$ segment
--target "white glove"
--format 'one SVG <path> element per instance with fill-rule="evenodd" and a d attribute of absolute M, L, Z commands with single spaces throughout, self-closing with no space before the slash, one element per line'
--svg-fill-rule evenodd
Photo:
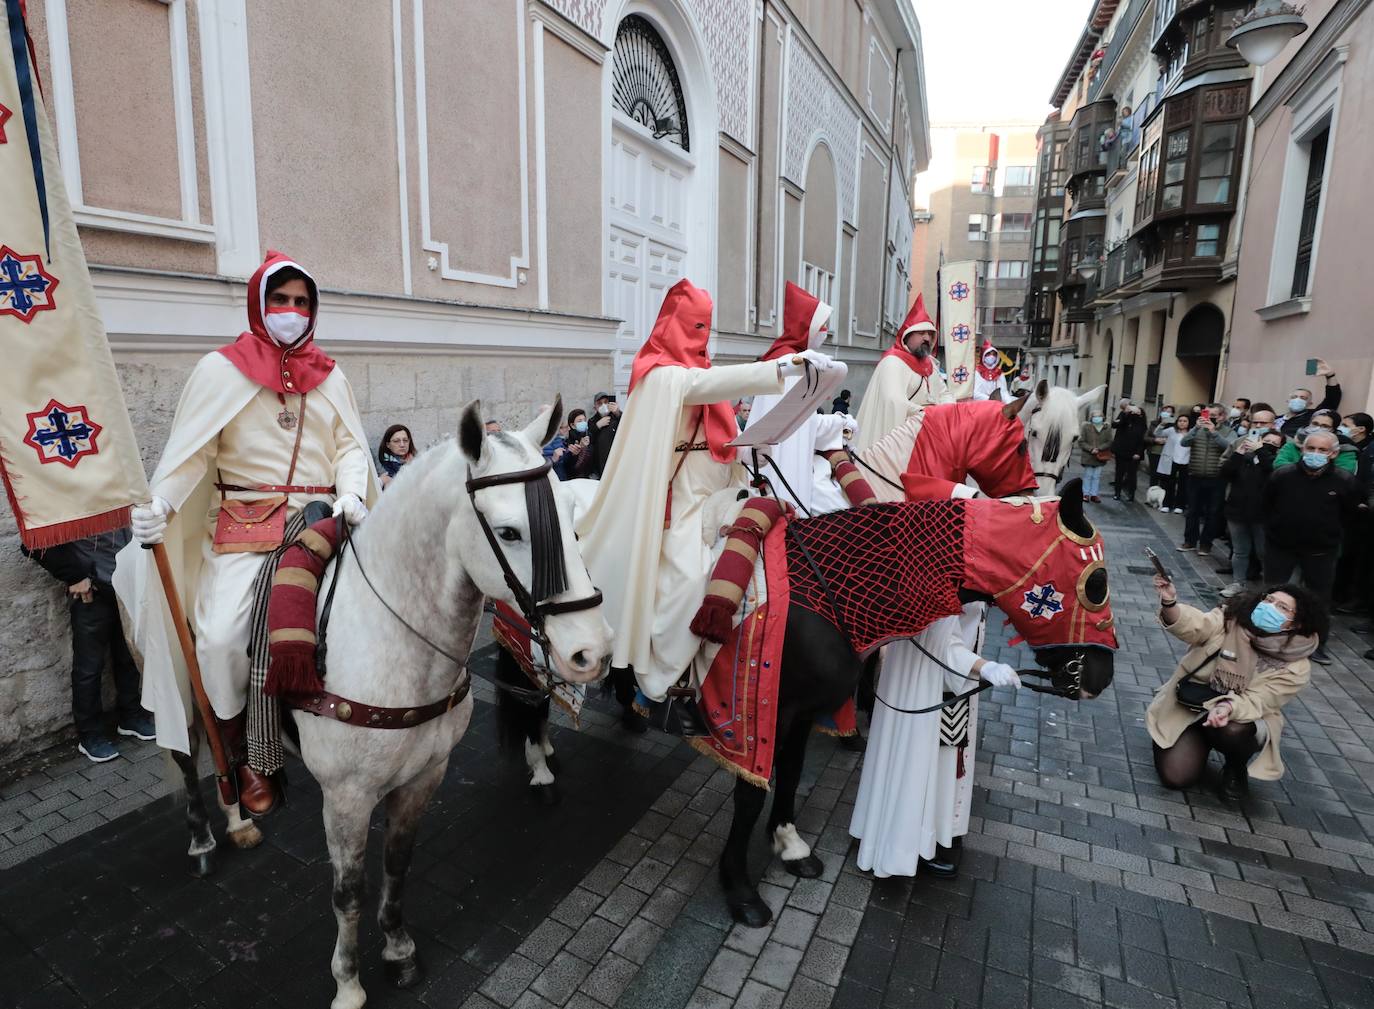
<path fill-rule="evenodd" d="M 172 508 L 167 501 L 155 495 L 147 505 L 135 505 L 131 510 L 131 524 L 134 537 L 140 544 L 147 545 L 162 543 Z"/>
<path fill-rule="evenodd" d="M 1017 671 L 1007 664 L 989 661 L 984 663 L 979 673 L 980 677 L 985 681 L 996 687 L 1010 686 L 1018 690 L 1021 686 L 1021 681 Z"/>
<path fill-rule="evenodd" d="M 814 368 L 823 371 L 828 370 L 831 366 L 832 360 L 829 356 L 814 350 L 806 349 L 797 354 L 779 360 L 778 372 L 780 377 L 784 378 L 804 375 L 805 369 L 804 363 L 794 363 L 799 359 L 810 362 Z"/>
<path fill-rule="evenodd" d="M 356 494 L 349 493 L 341 496 L 334 503 L 332 513 L 335 518 L 342 514 L 349 525 L 356 528 L 368 515 L 368 510 L 361 500 Z"/>

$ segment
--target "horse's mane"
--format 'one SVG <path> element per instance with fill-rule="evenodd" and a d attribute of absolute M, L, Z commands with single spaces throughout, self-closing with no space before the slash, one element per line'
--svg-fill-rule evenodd
<path fill-rule="evenodd" d="M 1075 393 L 1065 387 L 1051 386 L 1044 401 L 1035 403 L 1027 423 L 1028 429 L 1039 432 L 1045 438 L 1042 451 L 1045 461 L 1056 460 L 1062 455 L 1066 441 L 1071 444 L 1079 429 L 1078 398 Z"/>

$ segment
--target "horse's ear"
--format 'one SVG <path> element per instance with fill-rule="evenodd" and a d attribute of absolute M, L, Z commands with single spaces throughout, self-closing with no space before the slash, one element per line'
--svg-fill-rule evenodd
<path fill-rule="evenodd" d="M 1093 535 L 1093 528 L 1084 511 L 1081 479 L 1075 478 L 1065 482 L 1060 494 L 1059 516 L 1065 527 L 1077 535 L 1087 538 Z"/>
<path fill-rule="evenodd" d="M 485 426 L 481 411 L 481 400 L 470 401 L 463 409 L 460 416 L 458 438 L 460 449 L 472 465 L 477 465 L 481 459 L 485 447 L 486 439 Z"/>
<path fill-rule="evenodd" d="M 1091 405 L 1096 402 L 1102 397 L 1108 387 L 1104 384 L 1077 396 L 1077 408 L 1080 410 Z"/>
<path fill-rule="evenodd" d="M 544 408 L 523 432 L 535 445 L 541 447 L 547 444 L 557 434 L 562 414 L 562 405 L 561 394 L 557 394 L 552 405 Z"/>
<path fill-rule="evenodd" d="M 1001 407 L 1001 411 L 1005 419 L 1010 420 L 1018 417 L 1029 398 L 1029 394 L 1024 394 L 1005 404 Z"/>
<path fill-rule="evenodd" d="M 1048 398 L 1050 386 L 1047 380 L 1041 379 L 1035 388 L 1035 396 L 1038 401 L 1043 402 Z"/>

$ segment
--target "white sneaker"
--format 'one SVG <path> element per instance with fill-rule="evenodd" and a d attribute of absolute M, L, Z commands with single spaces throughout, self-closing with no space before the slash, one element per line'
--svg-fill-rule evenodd
<path fill-rule="evenodd" d="M 1166 506 L 1162 505 L 1157 509 L 1162 513 L 1169 513 L 1170 509 Z"/>
<path fill-rule="evenodd" d="M 1239 582 L 1232 582 L 1218 593 L 1221 597 L 1229 599 L 1239 594 L 1245 590 L 1244 584 Z"/>
<path fill-rule="evenodd" d="M 1173 511 L 1174 514 L 1184 514 L 1185 509 L 1181 508 L 1174 508 Z"/>

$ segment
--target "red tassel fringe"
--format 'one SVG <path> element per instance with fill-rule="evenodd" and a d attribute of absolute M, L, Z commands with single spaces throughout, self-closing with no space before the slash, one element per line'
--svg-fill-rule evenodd
<path fill-rule="evenodd" d="M 691 621 L 690 628 L 693 634 L 708 641 L 719 644 L 724 643 L 732 630 L 736 604 L 718 596 L 707 596 Z"/>
<path fill-rule="evenodd" d="M 282 642 L 271 647 L 271 658 L 262 693 L 271 696 L 315 693 L 324 690 L 324 685 L 318 674 L 315 658 L 315 646 L 305 642 Z"/>

